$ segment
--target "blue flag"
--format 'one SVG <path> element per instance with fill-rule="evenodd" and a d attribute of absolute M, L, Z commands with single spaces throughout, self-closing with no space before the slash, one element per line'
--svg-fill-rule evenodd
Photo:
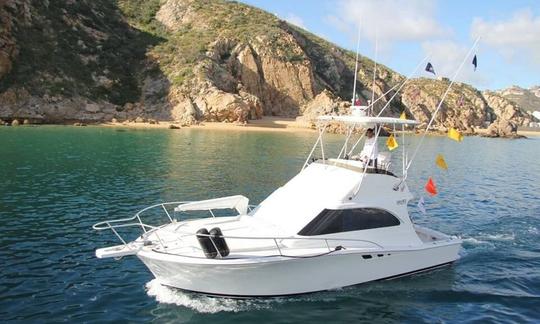
<path fill-rule="evenodd" d="M 426 67 L 425 69 L 426 71 L 434 74 L 435 76 L 436 74 L 432 64 L 429 62 L 428 62 Z"/>
<path fill-rule="evenodd" d="M 472 63 L 474 66 L 474 71 L 476 71 L 477 67 L 477 56 L 475 55 L 472 61 Z"/>

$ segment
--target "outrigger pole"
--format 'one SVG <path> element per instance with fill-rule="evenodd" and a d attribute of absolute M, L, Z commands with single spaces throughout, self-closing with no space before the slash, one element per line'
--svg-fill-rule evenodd
<path fill-rule="evenodd" d="M 414 70 L 406 79 L 400 86 L 399 88 L 389 100 L 381 110 L 377 116 L 378 118 L 390 104 L 397 95 L 408 82 L 410 79 L 418 70 L 423 64 L 431 55 L 431 53 L 422 59 L 419 63 Z"/>
<path fill-rule="evenodd" d="M 421 138 L 419 143 L 416 147 L 411 159 L 408 163 L 403 177 L 402 183 L 406 179 L 408 170 L 412 164 L 413 161 L 416 156 L 431 125 L 435 118 L 452 86 L 454 84 L 455 80 L 468 58 L 471 54 L 474 48 L 475 48 L 481 37 L 478 37 L 465 56 L 463 60 L 457 70 L 454 74 L 450 84 L 449 85 L 446 90 L 430 120 Z"/>

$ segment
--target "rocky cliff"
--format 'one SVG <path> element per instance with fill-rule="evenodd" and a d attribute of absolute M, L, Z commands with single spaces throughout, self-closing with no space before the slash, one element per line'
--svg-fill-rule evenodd
<path fill-rule="evenodd" d="M 202 121 L 243 121 L 267 115 L 290 117 L 303 116 L 306 121 L 322 111 L 346 112 L 351 98 L 354 73 L 354 54 L 259 9 L 243 4 L 218 0 L 68 0 L 64 1 L 40 0 L 5 0 L 0 5 L 0 118 L 7 119 L 21 118 L 45 122 L 129 120 L 140 119 L 176 120 L 187 124 Z M 522 111 L 513 115 L 496 105 L 506 105 L 466 85 L 458 85 L 452 89 L 435 124 L 436 128 L 457 127 L 470 132 L 511 115 L 509 122 L 519 124 L 526 121 Z M 444 80 L 417 79 L 409 83 L 386 112 L 395 116 L 404 110 L 425 124 L 429 120 L 448 82 Z M 404 80 L 403 76 L 379 64 L 374 84 L 372 79 L 374 62 L 364 57 L 360 61 L 357 88 L 364 104 L 374 88 L 376 98 Z M 376 110 L 380 109 L 394 93 L 390 91 L 377 105 Z"/>

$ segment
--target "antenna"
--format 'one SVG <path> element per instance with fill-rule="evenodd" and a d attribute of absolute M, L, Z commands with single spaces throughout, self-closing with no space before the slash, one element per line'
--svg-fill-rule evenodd
<path fill-rule="evenodd" d="M 351 102 L 352 106 L 356 105 L 355 104 L 356 94 L 357 74 L 358 69 L 359 49 L 361 30 L 362 23 L 361 19 L 359 24 L 358 31 L 357 39 L 356 52 L 356 58 L 354 76 L 353 90 L 353 94 Z"/>
<path fill-rule="evenodd" d="M 375 92 L 375 88 L 376 72 L 377 68 L 378 50 L 378 27 L 376 27 L 376 31 L 375 48 L 375 55 L 373 73 L 372 93 L 371 102 L 371 112 L 373 115 L 374 111 L 374 107 L 375 99 L 374 101 Z"/>

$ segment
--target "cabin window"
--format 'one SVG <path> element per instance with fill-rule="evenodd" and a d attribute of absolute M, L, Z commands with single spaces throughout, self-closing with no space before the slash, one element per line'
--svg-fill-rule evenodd
<path fill-rule="evenodd" d="M 309 236 L 320 235 L 344 232 L 398 226 L 400 223 L 399 219 L 387 211 L 375 208 L 358 208 L 354 209 L 349 209 L 337 210 L 325 209 L 298 233 L 298 235 Z"/>

